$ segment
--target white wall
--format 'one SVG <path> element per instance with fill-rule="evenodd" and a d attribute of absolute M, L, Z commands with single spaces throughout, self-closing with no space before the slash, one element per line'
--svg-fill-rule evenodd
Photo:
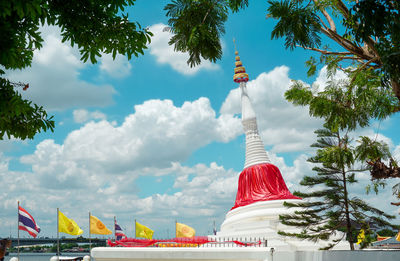
<path fill-rule="evenodd" d="M 268 261 L 400 261 L 400 250 L 368 250 L 352 251 L 347 250 L 343 251 L 307 251 L 285 252 L 274 252 L 272 256 L 271 253 L 267 256 Z"/>

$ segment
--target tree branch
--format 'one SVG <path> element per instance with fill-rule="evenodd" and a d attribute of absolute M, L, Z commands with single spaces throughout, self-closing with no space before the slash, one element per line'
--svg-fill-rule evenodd
<path fill-rule="evenodd" d="M 366 68 L 369 64 L 376 61 L 377 59 L 378 61 L 378 57 L 376 57 L 366 62 L 355 71 L 355 73 L 357 73 L 362 70 Z M 351 83 L 355 80 L 356 76 L 356 74 L 351 81 Z"/>
<path fill-rule="evenodd" d="M 213 8 L 215 4 L 216 3 L 212 4 L 212 6 L 208 9 L 206 14 L 203 19 L 201 24 L 204 24 L 205 21 L 210 12 Z"/>
<path fill-rule="evenodd" d="M 341 12 L 347 21 L 349 19 L 350 15 L 349 11 L 345 4 L 340 0 L 337 0 L 337 6 L 338 8 Z M 373 51 L 374 55 L 379 57 L 377 50 L 376 51 L 375 46 L 376 42 L 370 37 L 367 38 L 366 43 L 371 50 Z M 358 26 L 358 23 L 355 24 Z"/>
<path fill-rule="evenodd" d="M 319 8 L 322 13 L 328 22 L 330 26 L 330 30 L 335 31 L 336 33 L 336 28 L 335 24 L 333 20 L 326 10 L 322 8 Z M 319 3 L 318 0 L 313 0 L 316 6 L 318 6 Z"/>
<path fill-rule="evenodd" d="M 349 17 L 349 11 L 345 4 L 340 0 L 336 0 L 337 2 L 337 7 L 341 12 L 346 19 L 350 18 Z"/>
<path fill-rule="evenodd" d="M 348 52 L 334 52 L 323 50 L 317 48 L 307 47 L 303 47 L 305 49 L 319 52 L 326 55 L 351 55 L 354 53 Z M 298 47 L 302 47 L 303 46 L 296 46 Z"/>
<path fill-rule="evenodd" d="M 323 33 L 347 50 L 363 59 L 368 60 L 369 60 L 375 57 L 376 56 L 372 56 L 364 51 L 363 49 L 357 46 L 353 43 L 341 36 L 335 32 L 328 29 L 321 28 L 321 32 Z"/>
<path fill-rule="evenodd" d="M 325 30 L 329 28 L 328 27 L 319 15 L 317 15 L 318 18 L 320 22 L 324 28 Z"/>

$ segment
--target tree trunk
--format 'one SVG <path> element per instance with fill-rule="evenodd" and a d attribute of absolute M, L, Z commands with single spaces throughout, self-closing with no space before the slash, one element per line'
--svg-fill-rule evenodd
<path fill-rule="evenodd" d="M 343 169 L 342 171 L 343 178 L 344 196 L 345 206 L 346 224 L 346 232 L 348 241 L 349 241 L 351 251 L 352 250 L 354 250 L 354 245 L 352 232 L 351 225 L 350 215 L 349 210 L 348 197 L 347 186 L 346 173 Z"/>

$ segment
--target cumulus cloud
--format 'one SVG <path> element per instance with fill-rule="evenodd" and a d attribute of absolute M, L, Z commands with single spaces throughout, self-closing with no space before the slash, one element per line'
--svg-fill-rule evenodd
<path fill-rule="evenodd" d="M 86 224 L 86 218 L 82 211 L 91 211 L 106 220 L 117 214 L 121 223 L 128 222 L 132 217 L 132 213 L 160 227 L 167 226 L 166 222 L 173 222 L 173 217 L 190 218 L 201 216 L 208 219 L 215 217 L 222 219 L 224 214 L 233 204 L 238 172 L 231 170 L 227 170 L 215 163 L 209 165 L 199 164 L 189 167 L 181 164 L 194 151 L 212 142 L 228 142 L 242 133 L 240 119 L 231 115 L 221 115 L 217 117 L 207 98 L 200 98 L 192 102 L 186 102 L 178 108 L 169 100 L 150 100 L 135 106 L 135 112 L 127 116 L 120 125 L 115 125 L 105 120 L 91 121 L 68 135 L 62 144 L 58 144 L 52 139 L 43 140 L 36 147 L 34 153 L 20 157 L 20 162 L 32 168 L 29 172 L 14 172 L 9 170 L 8 165 L 9 159 L 1 158 L 0 210 L 4 215 L 15 210 L 15 203 L 18 198 L 26 207 L 39 215 L 37 220 L 47 235 L 53 235 L 49 227 L 54 224 L 53 215 L 56 208 L 60 207 L 80 224 Z M 141 176 L 171 179 L 171 190 L 159 194 L 156 190 L 149 197 L 141 198 L 137 195 L 142 188 L 137 185 L 136 180 Z M 88 111 L 75 111 L 76 118 L 86 119 Z M 204 219 L 200 219 L 196 225 L 204 225 Z M 38 202 L 47 202 L 43 206 Z"/>
<path fill-rule="evenodd" d="M 158 24 L 152 25 L 149 29 L 154 35 L 149 46 L 150 54 L 155 56 L 158 63 L 163 64 L 167 64 L 171 66 L 174 70 L 185 75 L 193 75 L 202 70 L 215 70 L 219 69 L 219 66 L 208 61 L 202 61 L 200 65 L 191 68 L 187 63 L 189 56 L 187 53 L 178 52 L 174 51 L 174 47 L 169 45 L 168 43 L 172 35 L 170 32 L 162 30 L 168 26 L 162 23 Z"/>
<path fill-rule="evenodd" d="M 328 77 L 327 66 L 324 66 L 319 72 L 317 77 L 315 81 L 313 82 L 312 87 L 315 92 L 320 92 L 324 90 L 328 84 L 329 81 L 333 79 L 336 81 L 345 80 L 349 79 L 348 78 L 344 72 L 340 70 L 337 70 L 335 75 L 333 75 L 330 77 Z"/>
<path fill-rule="evenodd" d="M 100 70 L 113 78 L 123 78 L 129 75 L 130 75 L 132 66 L 129 62 L 126 56 L 120 55 L 118 54 L 115 59 L 113 59 L 111 54 L 103 54 L 101 58 L 100 59 Z"/>
<path fill-rule="evenodd" d="M 60 207 L 63 212 L 75 220 L 87 232 L 87 217 L 83 213 L 90 211 L 100 218 L 107 225 L 111 226 L 113 216 L 117 216 L 119 222 L 131 237 L 133 233 L 132 218 L 136 218 L 154 229 L 158 236 L 167 236 L 165 227 L 171 227 L 171 236 L 174 219 L 178 219 L 182 222 L 193 220 L 189 223 L 197 228 L 200 234 L 207 234 L 207 225 L 212 224 L 210 220 L 217 218 L 222 221 L 224 215 L 233 205 L 236 190 L 238 173 L 232 170 L 227 170 L 215 163 L 209 165 L 199 164 L 191 167 L 183 166 L 179 163 L 173 163 L 169 168 L 152 168 L 152 173 L 147 173 L 144 168 L 143 172 L 147 175 L 162 175 L 174 180 L 175 193 L 161 193 L 154 192 L 152 196 L 142 198 L 138 197 L 135 187 L 135 175 L 127 175 L 120 173 L 114 173 L 102 176 L 97 174 L 83 171 L 83 166 L 79 167 L 68 162 L 63 169 L 52 164 L 48 168 L 39 170 L 33 167 L 32 172 L 13 172 L 8 169 L 8 160 L 0 157 L 0 216 L 4 224 L 0 229 L 0 233 L 4 233 L 8 223 L 13 225 L 16 200 L 20 200 L 22 206 L 30 211 L 42 229 L 42 236 L 50 236 L 54 234 L 55 214 L 56 207 Z M 60 152 L 62 146 L 54 144 L 50 139 L 40 144 L 42 152 L 51 150 Z M 62 161 L 57 154 L 49 157 L 49 163 Z M 34 164 L 30 159 L 25 159 L 25 163 Z"/>
<path fill-rule="evenodd" d="M 294 106 L 284 98 L 284 92 L 290 88 L 291 81 L 288 75 L 290 69 L 285 66 L 280 66 L 269 72 L 260 74 L 255 80 L 248 82 L 247 86 L 250 99 L 257 116 L 259 130 L 265 144 L 272 147 L 272 152 L 282 152 L 307 151 L 309 147 L 315 140 L 314 130 L 320 128 L 322 124 L 320 120 L 310 117 L 308 111 L 308 107 Z M 238 88 L 231 91 L 225 100 L 220 111 L 225 114 L 235 114 L 240 113 L 240 89 Z"/>
<path fill-rule="evenodd" d="M 83 123 L 93 119 L 94 120 L 104 120 L 108 117 L 105 114 L 100 112 L 101 111 L 96 111 L 90 112 L 84 109 L 78 109 L 73 111 L 73 118 L 76 123 Z"/>
<path fill-rule="evenodd" d="M 45 169 L 38 169 L 32 168 L 32 172 L 15 172 L 8 170 L 8 159 L 0 156 L 0 215 L 5 225 L 0 230 L 4 232 L 7 224 L 11 225 L 15 221 L 11 218 L 15 210 L 15 202 L 18 198 L 24 207 L 28 209 L 42 228 L 42 235 L 47 236 L 54 234 L 55 210 L 59 206 L 63 212 L 77 221 L 83 229 L 87 231 L 87 215 L 82 214 L 88 210 L 95 214 L 107 225 L 111 226 L 114 215 L 130 237 L 135 232 L 132 223 L 133 218 L 144 223 L 156 231 L 156 235 L 163 237 L 172 236 L 175 220 L 188 224 L 196 228 L 199 235 L 211 234 L 212 224 L 215 220 L 218 225 L 222 223 L 226 214 L 234 204 L 237 188 L 237 184 L 239 172 L 229 169 L 215 163 L 184 166 L 180 163 L 174 161 L 169 167 L 145 167 L 138 171 L 133 171 L 129 173 L 116 172 L 103 175 L 89 171 L 83 172 L 84 168 L 91 169 L 86 166 L 79 166 L 68 163 L 63 170 L 52 165 Z M 282 157 L 270 152 L 271 161 L 280 168 L 282 175 L 291 191 L 298 190 L 304 191 L 304 187 L 298 185 L 299 180 L 305 175 L 311 175 L 312 165 L 304 160 L 308 157 L 303 154 L 295 159 L 292 166 L 287 165 Z M 160 193 L 154 192 L 151 196 L 140 198 L 134 180 L 140 175 L 159 177 L 165 177 L 174 181 L 172 186 L 177 192 L 169 193 Z M 48 163 L 63 161 L 59 156 L 63 146 L 48 140 L 40 144 L 37 149 L 43 158 L 37 154 L 35 158 L 25 158 L 25 162 L 34 166 L 33 160 L 42 160 L 53 151 L 58 151 L 48 159 Z M 362 190 L 353 192 L 352 196 L 362 197 L 375 206 L 379 205 L 391 213 L 396 211 L 389 205 L 383 207 L 381 203 L 394 198 L 387 190 L 377 195 L 368 195 Z M 68 184 L 68 188 L 60 189 L 60 183 Z M 70 177 L 76 177 L 76 184 L 70 183 Z M 47 186 L 43 185 L 44 179 L 50 179 Z M 65 175 L 67 177 L 56 177 Z M 28 194 L 22 192 L 28 191 Z"/>
<path fill-rule="evenodd" d="M 39 173 L 81 173 L 80 169 L 91 172 L 95 172 L 97 175 L 124 172 L 128 173 L 145 167 L 149 168 L 154 167 L 158 168 L 171 166 L 171 162 L 181 162 L 188 158 L 193 151 L 214 141 L 227 142 L 235 138 L 242 132 L 239 118 L 227 115 L 217 117 L 207 98 L 200 98 L 192 102 L 185 102 L 181 107 L 177 107 L 169 100 L 150 100 L 140 105 L 135 105 L 135 113 L 128 115 L 119 127 L 105 120 L 97 122 L 91 121 L 79 129 L 71 132 L 66 138 L 61 146 L 50 140 L 43 141 L 38 145 L 34 154 L 22 158 L 22 162 L 32 165 L 33 171 Z M 80 120 L 87 119 L 87 111 L 75 111 L 75 119 Z M 45 163 L 51 158 L 53 163 Z"/>
<path fill-rule="evenodd" d="M 69 44 L 61 42 L 60 31 L 58 27 L 43 27 L 42 32 L 44 42 L 43 47 L 39 50 L 35 50 L 32 65 L 29 69 L 10 71 L 7 72 L 7 77 L 15 81 L 29 83 L 30 87 L 27 91 L 22 92 L 23 97 L 43 106 L 48 110 L 62 110 L 74 107 L 105 106 L 113 103 L 112 95 L 116 92 L 112 86 L 108 85 L 96 85 L 80 79 L 79 78 L 80 71 L 86 66 L 79 60 L 80 56 L 78 50 L 69 46 Z"/>
<path fill-rule="evenodd" d="M 11 135 L 10 139 L 6 136 L 8 135 L 4 135 L 2 140 L 0 142 L 0 152 L 3 152 L 10 151 L 14 148 L 20 144 L 23 145 L 27 145 L 27 141 L 25 140 L 23 140 L 17 139 L 12 136 Z"/>
<path fill-rule="evenodd" d="M 397 145 L 394 150 L 393 155 L 396 159 L 400 160 L 400 145 Z"/>

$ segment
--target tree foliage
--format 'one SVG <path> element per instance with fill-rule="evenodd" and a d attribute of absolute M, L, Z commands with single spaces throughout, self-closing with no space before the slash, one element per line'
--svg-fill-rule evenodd
<path fill-rule="evenodd" d="M 284 16 L 287 19 L 281 19 L 276 25 L 271 33 L 271 38 L 277 38 L 286 37 L 285 42 L 286 49 L 287 48 L 293 49 L 298 46 L 318 47 L 321 43 L 321 38 L 318 32 L 322 29 L 317 15 L 311 8 L 299 6 L 297 2 L 286 0 L 279 5 L 269 1 L 270 6 L 268 10 L 269 12 L 268 17 Z"/>
<path fill-rule="evenodd" d="M 22 98 L 20 93 L 14 91 L 14 85 L 7 80 L 0 78 L 0 110 L 1 114 L 0 121 L 0 138 L 6 134 L 10 140 L 11 135 L 24 139 L 28 138 L 32 139 L 36 133 L 42 130 L 45 131 L 49 129 L 53 131 L 54 125 L 53 117 L 48 117 L 46 111 L 42 108 L 31 102 Z M 13 131 L 6 131 L 11 130 Z"/>
<path fill-rule="evenodd" d="M 399 14 L 400 8 L 400 2 L 391 0 L 362 0 L 355 4 L 350 11 L 351 14 L 349 22 L 355 24 L 354 29 L 355 40 L 360 43 L 365 42 L 375 45 L 376 51 L 379 56 L 378 69 L 385 76 L 382 78 L 385 85 L 393 85 L 395 92 L 398 98 L 398 91 L 400 79 L 400 18 Z"/>
<path fill-rule="evenodd" d="M 59 0 L 48 0 L 16 1 L 0 0 L 0 65 L 5 69 L 22 69 L 30 66 L 32 62 L 34 51 L 40 49 L 44 42 L 40 32 L 40 26 L 49 25 L 55 25 L 61 28 L 62 42 L 68 42 L 73 46 L 77 45 L 83 62 L 89 61 L 95 64 L 102 53 L 110 54 L 115 58 L 117 54 L 125 55 L 130 59 L 133 55 L 137 56 L 142 53 L 150 39 L 151 33 L 146 29 L 142 28 L 137 22 L 133 22 L 128 19 L 128 15 L 124 13 L 126 7 L 134 5 L 135 0 L 117 0 L 113 1 L 101 0 L 76 0 L 67 2 Z M 0 69 L 2 98 L 9 99 L 1 101 L 2 109 L 0 113 L 0 140 L 4 133 L 21 139 L 32 138 L 36 132 L 44 131 L 48 129 L 53 130 L 54 124 L 52 117 L 48 117 L 43 108 L 26 100 L 22 99 L 16 88 L 12 89 L 10 83 L 4 76 L 4 70 Z M 14 104 L 9 108 L 4 110 L 6 104 Z"/>
<path fill-rule="evenodd" d="M 168 30 L 174 34 L 168 44 L 174 45 L 175 51 L 188 52 L 189 54 L 188 64 L 192 67 L 201 63 L 201 58 L 214 62 L 222 57 L 222 48 L 220 40 L 221 36 L 225 33 L 225 29 L 224 24 L 228 17 L 229 10 L 236 12 L 248 6 L 248 0 L 172 0 L 170 4 L 166 5 L 164 9 L 169 20 L 168 21 L 169 26 Z"/>
<path fill-rule="evenodd" d="M 362 248 L 367 245 L 368 240 L 372 238 L 370 226 L 383 227 L 393 225 L 385 219 L 394 218 L 356 197 L 350 198 L 350 185 L 356 182 L 356 173 L 373 172 L 375 162 L 391 159 L 391 155 L 387 144 L 365 136 L 358 137 L 356 143 L 349 135 L 358 128 L 369 126 L 371 119 L 383 119 L 392 114 L 393 107 L 397 106 L 398 100 L 388 95 L 389 90 L 383 87 L 379 88 L 359 75 L 355 81 L 343 80 L 330 80 L 325 88 L 321 90 L 312 89 L 299 82 L 295 82 L 285 94 L 286 99 L 296 105 L 309 106 L 310 115 L 324 119 L 324 129 L 316 131 L 319 140 L 312 146 L 317 148 L 316 155 L 308 160 L 317 165 L 313 169 L 317 174 L 313 176 L 305 176 L 300 184 L 308 187 L 307 191 L 313 188 L 311 192 L 295 192 L 296 195 L 306 199 L 308 203 L 292 204 L 285 204 L 289 207 L 305 207 L 310 208 L 300 212 L 296 211 L 294 215 L 283 215 L 281 219 L 282 223 L 300 227 L 304 229 L 299 233 L 293 233 L 279 232 L 284 235 L 313 240 L 327 240 L 338 231 L 344 231 L 352 250 L 360 227 L 366 232 L 366 239 L 361 244 Z M 374 189 L 377 193 L 377 187 L 383 183 L 375 183 Z M 338 241 L 333 241 L 327 248 L 333 247 Z M 303 216 L 306 221 L 298 223 Z"/>
<path fill-rule="evenodd" d="M 321 240 L 330 240 L 325 249 L 333 248 L 345 235 L 351 249 L 354 249 L 355 239 L 361 227 L 368 235 L 372 233 L 369 226 L 398 228 L 387 220 L 395 217 L 388 215 L 357 197 L 350 197 L 351 185 L 356 183 L 356 173 L 365 171 L 369 168 L 363 164 L 364 158 L 370 150 L 365 150 L 362 143 L 356 146 L 348 134 L 350 129 L 331 131 L 328 127 L 316 131 L 319 140 L 311 146 L 317 148 L 316 155 L 307 160 L 317 165 L 313 168 L 317 175 L 304 176 L 299 185 L 305 186 L 304 192 L 297 191 L 293 194 L 306 200 L 300 203 L 284 203 L 285 206 L 298 208 L 293 214 L 281 215 L 280 220 L 284 225 L 295 226 L 302 230 L 298 233 L 279 231 L 281 235 L 316 241 Z M 375 141 L 373 151 L 378 152 L 379 156 L 386 157 L 389 149 L 383 144 Z M 343 236 L 338 235 L 338 231 L 344 231 Z"/>
<path fill-rule="evenodd" d="M 318 94 L 310 105 L 310 115 L 324 118 L 335 129 L 340 121 L 348 122 L 346 128 L 352 130 L 357 126 L 363 127 L 368 126 L 371 119 L 381 120 L 400 110 L 400 2 L 389 0 L 361 0 L 356 2 L 336 0 L 307 2 L 291 0 L 278 1 L 270 0 L 269 16 L 279 20 L 275 30 L 280 23 L 287 24 L 292 20 L 287 10 L 282 12 L 281 8 L 287 7 L 287 2 L 291 3 L 290 12 L 301 12 L 311 18 L 303 20 L 306 22 L 316 18 L 305 10 L 312 11 L 318 16 L 321 26 L 317 27 L 310 21 L 307 26 L 313 33 L 306 32 L 299 27 L 283 26 L 280 30 L 280 34 L 271 37 L 283 37 L 293 45 L 312 50 L 321 54 L 319 62 L 327 66 L 328 70 L 328 76 L 332 76 L 338 68 L 343 70 L 349 78 L 350 82 L 345 83 L 346 87 L 339 87 L 345 90 L 335 104 L 329 104 L 327 108 L 322 101 L 329 95 L 330 87 L 326 91 Z M 384 183 L 381 179 L 400 177 L 400 169 L 396 160 L 390 156 L 389 163 L 383 162 L 379 156 L 374 158 L 365 158 L 370 167 L 374 190 Z M 339 50 L 332 51 L 329 46 L 322 47 L 312 34 L 323 34 L 339 44 Z M 306 63 L 309 68 L 308 74 L 312 75 L 316 72 L 317 60 L 312 57 Z M 286 93 L 287 98 L 296 104 L 305 105 L 308 103 L 290 98 L 297 92 L 296 87 Z M 297 44 L 292 36 L 295 31 L 307 39 Z M 373 142 L 365 137 L 360 139 L 367 148 Z M 335 21 L 341 21 L 340 31 L 336 26 Z M 347 103 L 349 99 L 355 101 L 351 104 Z M 304 97 L 311 97 L 309 93 Z M 337 114 L 343 110 L 344 114 Z M 346 64 L 346 60 L 351 62 Z"/>
<path fill-rule="evenodd" d="M 315 74 L 318 63 L 326 65 L 331 73 L 338 68 L 346 71 L 352 79 L 356 79 L 360 74 L 369 76 L 364 79 L 376 83 L 391 90 L 388 95 L 400 101 L 400 2 L 391 0 L 361 0 L 357 1 L 347 0 L 315 0 L 311 1 L 297 0 L 268 0 L 267 17 L 279 20 L 270 34 L 273 39 L 284 38 L 286 48 L 292 49 L 299 47 L 314 51 L 320 54 L 319 60 L 312 57 L 307 63 L 309 75 Z M 220 39 L 224 33 L 224 24 L 227 19 L 228 11 L 236 12 L 248 6 L 248 1 L 232 0 L 174 0 L 165 7 L 169 19 L 170 31 L 175 35 L 170 42 L 178 51 L 189 52 L 190 56 L 188 62 L 192 67 L 200 63 L 200 57 L 214 62 L 221 57 L 222 51 L 220 43 Z M 331 46 L 327 45 L 327 37 L 338 45 Z M 400 110 L 399 104 L 393 112 Z"/>
<path fill-rule="evenodd" d="M 399 105 L 399 101 L 390 96 L 391 91 L 386 88 L 377 87 L 366 79 L 367 75 L 359 75 L 355 80 L 350 83 L 346 80 L 329 80 L 322 91 L 314 90 L 300 81 L 294 81 L 290 89 L 285 94 L 286 99 L 296 105 L 309 106 L 309 112 L 311 116 L 324 119 L 330 128 L 335 131 L 339 129 L 345 129 L 354 130 L 358 127 L 364 127 L 369 126 L 371 119 L 376 119 L 381 120 L 390 116 L 395 108 Z"/>
<path fill-rule="evenodd" d="M 388 94 L 400 100 L 400 32 L 400 20 L 399 16 L 400 2 L 391 0 L 367 0 L 353 1 L 331 0 L 326 1 L 318 0 L 311 1 L 295 0 L 269 0 L 268 16 L 279 20 L 272 33 L 272 38 L 285 38 L 286 46 L 292 48 L 296 46 L 311 50 L 321 54 L 319 61 L 333 71 L 338 68 L 342 69 L 354 79 L 360 74 L 368 74 L 370 82 L 378 81 L 381 86 L 388 88 L 393 92 Z M 326 36 L 338 44 L 338 46 L 321 46 L 321 36 Z M 307 64 L 310 68 L 310 74 L 314 73 L 317 65 L 316 59 L 312 58 Z M 296 21 L 301 22 L 301 25 L 296 26 Z M 400 106 L 397 106 L 394 111 L 400 110 Z M 337 26 L 337 20 L 342 24 Z"/>

